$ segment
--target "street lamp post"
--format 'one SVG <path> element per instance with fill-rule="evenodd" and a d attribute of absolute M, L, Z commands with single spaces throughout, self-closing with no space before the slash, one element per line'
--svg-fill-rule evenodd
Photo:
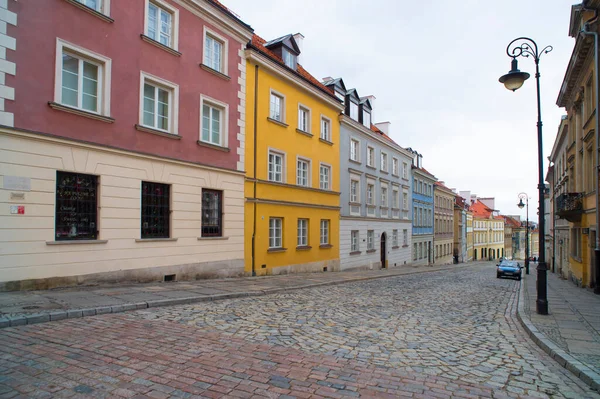
<path fill-rule="evenodd" d="M 517 58 L 521 56 L 526 57 L 531 56 L 535 63 L 536 71 L 535 75 L 537 92 L 537 130 L 538 152 L 538 166 L 539 216 L 539 232 L 545 232 L 545 209 L 544 198 L 545 186 L 543 176 L 543 157 L 542 134 L 541 106 L 540 95 L 540 81 L 539 64 L 540 56 L 553 50 L 553 46 L 547 46 L 539 52 L 536 42 L 529 38 L 525 37 L 519 37 L 508 44 L 506 51 L 508 56 L 512 58 L 511 67 L 511 71 L 499 78 L 499 81 L 504 84 L 507 89 L 514 91 L 521 87 L 526 79 L 531 75 L 525 72 L 520 72 L 517 67 Z M 548 315 L 547 287 L 547 267 L 545 259 L 545 251 L 540 251 L 539 261 L 537 267 L 537 291 L 536 310 L 538 314 Z M 545 238 L 543 233 L 539 233 L 539 248 L 545 248 Z"/>
<path fill-rule="evenodd" d="M 518 195 L 520 202 L 516 205 L 521 209 L 526 206 L 526 233 L 525 254 L 525 264 L 526 274 L 529 274 L 529 231 L 528 208 L 528 202 L 529 198 L 526 193 L 521 193 Z M 523 199 L 525 199 L 527 203 L 523 204 Z"/>

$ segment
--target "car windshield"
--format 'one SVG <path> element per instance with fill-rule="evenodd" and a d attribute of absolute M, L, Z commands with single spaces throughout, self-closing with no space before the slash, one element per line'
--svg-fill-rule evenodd
<path fill-rule="evenodd" d="M 518 267 L 518 263 L 513 261 L 508 261 L 504 260 L 506 261 L 501 262 L 500 266 L 505 267 L 511 267 L 516 268 Z"/>

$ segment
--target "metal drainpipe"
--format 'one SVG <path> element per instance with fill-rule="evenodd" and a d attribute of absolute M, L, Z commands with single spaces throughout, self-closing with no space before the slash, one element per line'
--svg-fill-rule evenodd
<path fill-rule="evenodd" d="M 257 211 L 257 204 L 256 200 L 257 190 L 257 112 L 258 90 L 258 72 L 259 66 L 255 65 L 254 105 L 253 138 L 253 202 L 253 222 L 252 245 L 252 276 L 256 276 L 256 272 L 255 263 L 256 259 L 255 255 L 256 247 L 256 233 Z"/>
<path fill-rule="evenodd" d="M 598 33 L 590 31 L 590 24 L 594 23 L 598 18 L 598 10 L 594 9 L 594 17 L 584 24 L 584 29 L 581 33 L 595 36 L 594 37 L 594 68 L 596 100 L 595 132 L 596 148 L 596 152 L 595 156 L 596 162 L 596 188 L 596 236 L 595 261 L 595 283 L 594 294 L 600 294 L 600 228 L 600 218 L 599 205 L 600 195 L 599 170 L 599 155 L 598 151 L 599 147 L 600 129 L 600 119 L 598 113 L 600 110 L 600 104 L 599 100 L 600 94 L 600 89 L 598 73 L 600 72 L 600 63 L 598 51 Z M 584 10 L 587 3 L 585 0 L 584 5 Z"/>

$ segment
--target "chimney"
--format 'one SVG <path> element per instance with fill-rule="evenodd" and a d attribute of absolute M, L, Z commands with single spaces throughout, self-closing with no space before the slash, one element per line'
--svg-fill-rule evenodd
<path fill-rule="evenodd" d="M 328 76 L 323 78 L 322 79 L 322 83 L 326 84 L 328 82 L 334 79 L 330 76 Z"/>
<path fill-rule="evenodd" d="M 381 122 L 379 123 L 375 123 L 375 126 L 379 128 L 382 132 L 389 136 L 390 127 L 391 123 L 389 122 Z"/>
<path fill-rule="evenodd" d="M 303 41 L 304 37 L 301 33 L 297 33 L 293 35 L 294 40 L 295 40 L 298 47 L 300 53 L 297 58 L 297 63 L 301 64 L 301 54 L 303 50 Z"/>

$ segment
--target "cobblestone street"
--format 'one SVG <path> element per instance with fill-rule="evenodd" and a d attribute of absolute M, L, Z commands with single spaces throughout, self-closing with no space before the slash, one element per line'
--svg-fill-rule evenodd
<path fill-rule="evenodd" d="M 496 279 L 494 266 L 486 264 L 463 269 L 411 275 L 294 291 L 278 294 L 168 307 L 4 329 L 0 331 L 0 397 L 170 397 L 404 397 L 425 398 L 466 397 L 537 397 L 600 398 L 584 384 L 541 351 L 526 335 L 515 316 L 518 281 Z"/>

